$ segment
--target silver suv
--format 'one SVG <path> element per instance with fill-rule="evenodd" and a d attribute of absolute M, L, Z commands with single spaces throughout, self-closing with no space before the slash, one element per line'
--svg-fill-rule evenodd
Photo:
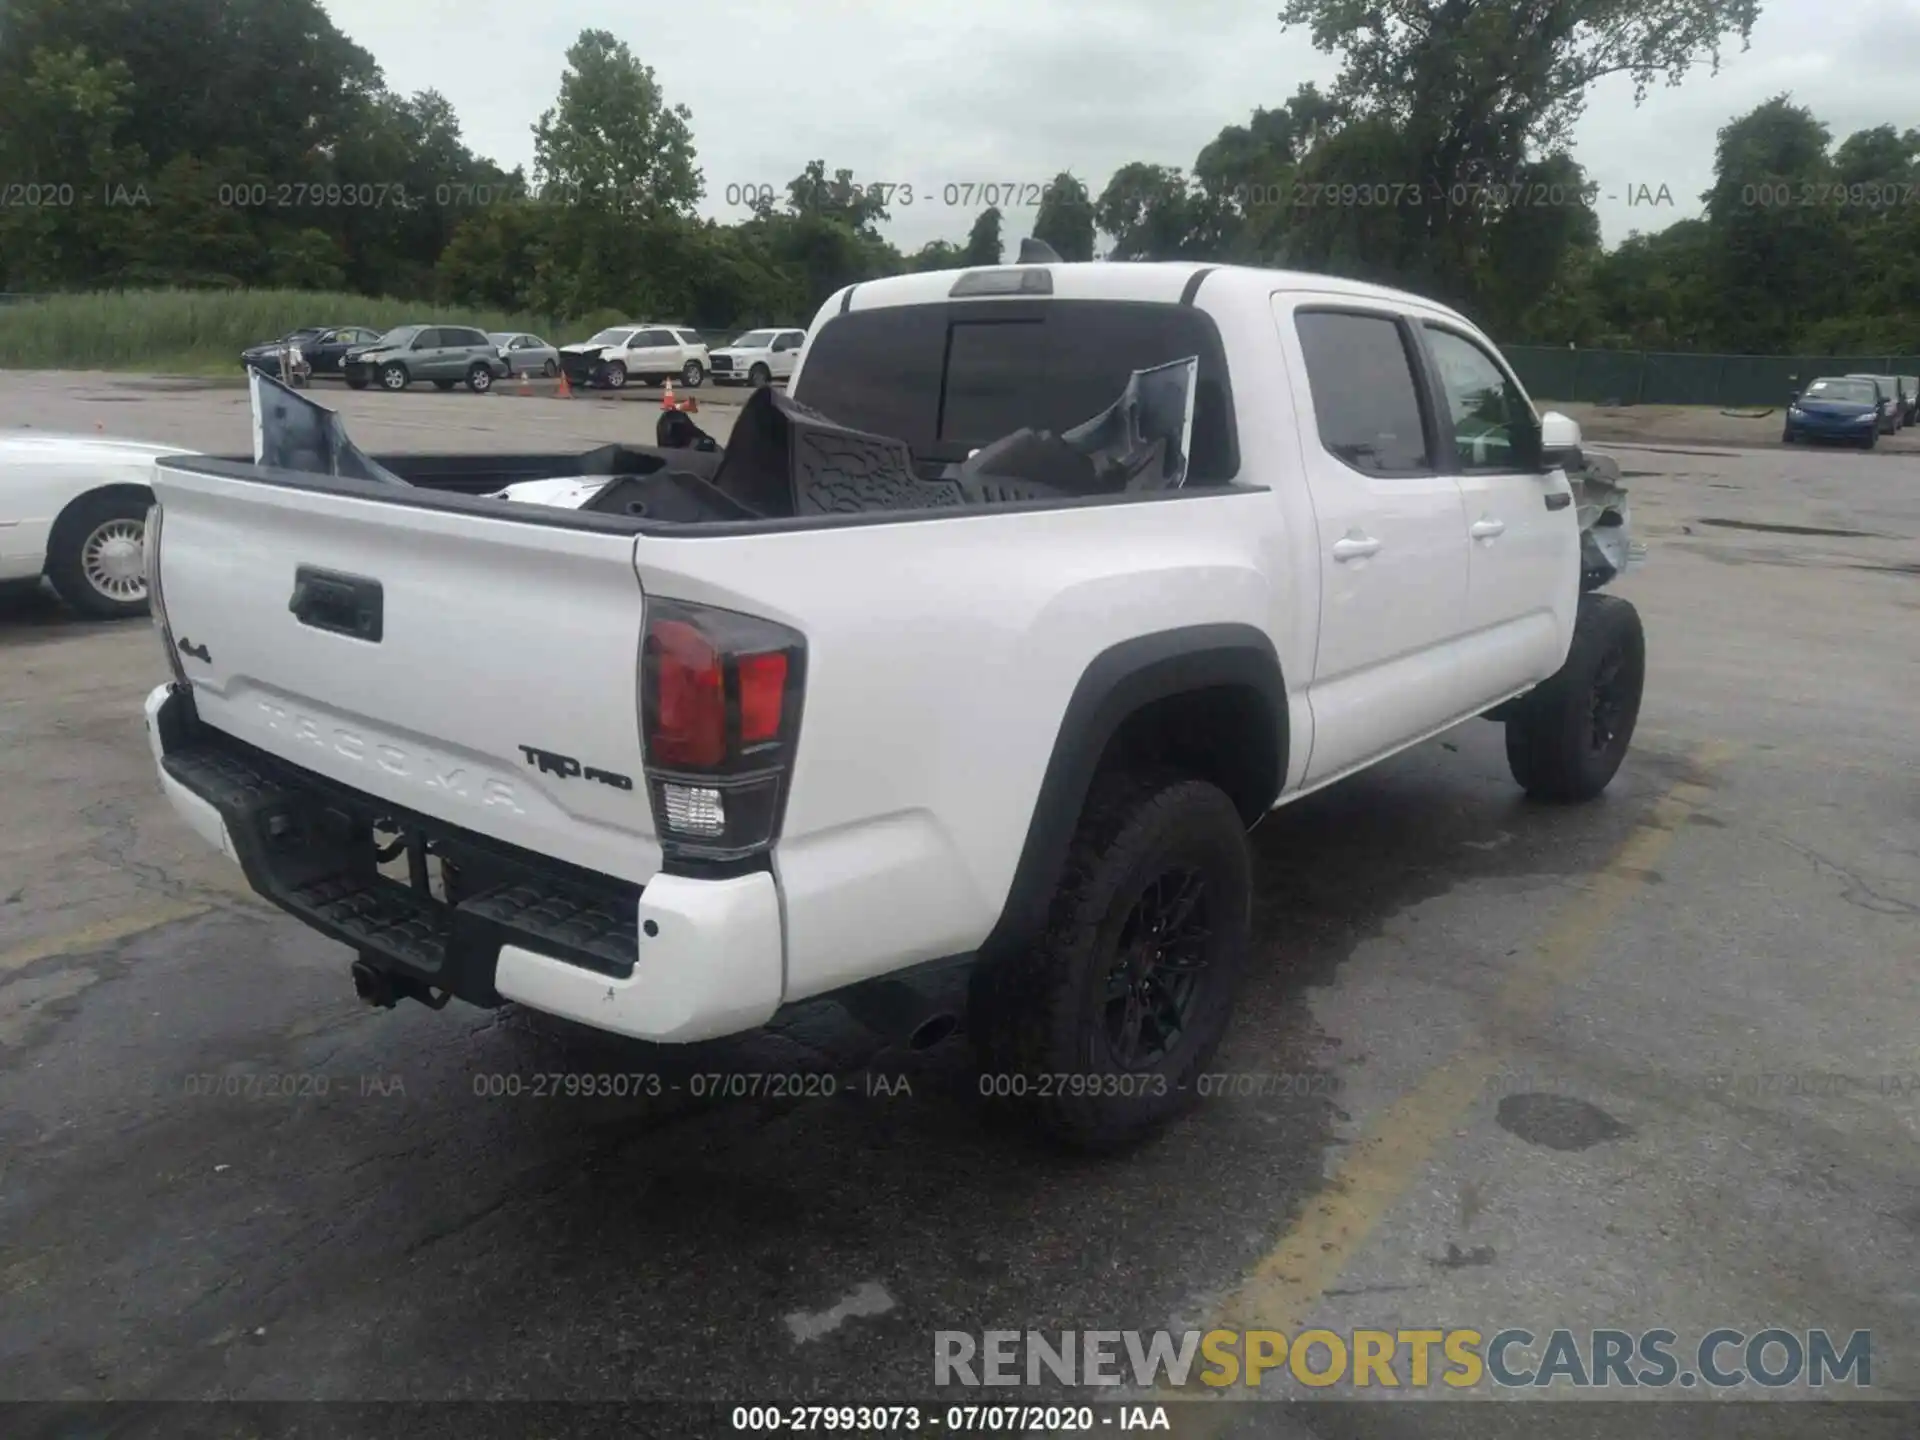
<path fill-rule="evenodd" d="M 508 376 L 508 367 L 495 344 L 481 330 L 463 326 L 407 325 L 388 332 L 372 345 L 348 352 L 341 366 L 349 388 L 363 389 L 376 382 L 384 391 L 404 391 L 416 380 L 428 380 L 443 391 L 463 382 L 477 394 L 490 390 L 495 380 Z"/>

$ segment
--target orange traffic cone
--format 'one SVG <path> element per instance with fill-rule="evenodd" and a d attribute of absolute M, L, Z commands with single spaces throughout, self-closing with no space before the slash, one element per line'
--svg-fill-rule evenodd
<path fill-rule="evenodd" d="M 531 396 L 533 392 L 530 382 L 530 373 L 523 370 L 520 374 L 520 381 L 518 393 L 523 396 Z"/>
<path fill-rule="evenodd" d="M 561 369 L 558 376 L 558 383 L 556 393 L 558 398 L 567 399 L 572 399 L 572 392 L 565 369 Z"/>
<path fill-rule="evenodd" d="M 698 413 L 699 409 L 697 398 L 691 395 L 679 402 L 678 409 L 684 413 Z"/>
<path fill-rule="evenodd" d="M 672 379 L 668 378 L 665 382 L 661 406 L 662 412 L 671 412 L 677 409 Z"/>

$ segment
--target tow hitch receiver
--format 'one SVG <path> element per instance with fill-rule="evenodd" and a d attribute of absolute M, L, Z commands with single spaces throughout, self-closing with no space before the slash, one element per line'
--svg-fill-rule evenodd
<path fill-rule="evenodd" d="M 363 955 L 352 964 L 351 973 L 356 996 L 374 1008 L 394 1009 L 402 998 L 414 999 L 436 1010 L 444 1008 L 452 997 L 450 992 L 429 986 L 413 977 L 393 971 Z"/>

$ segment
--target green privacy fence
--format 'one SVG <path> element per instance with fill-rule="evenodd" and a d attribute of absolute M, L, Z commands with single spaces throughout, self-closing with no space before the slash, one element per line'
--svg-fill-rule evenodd
<path fill-rule="evenodd" d="M 1816 376 L 1856 373 L 1920 374 L 1920 356 L 1755 356 L 1645 352 L 1520 345 L 1501 347 L 1529 393 L 1536 398 L 1591 403 L 1727 406 L 1778 406 Z"/>

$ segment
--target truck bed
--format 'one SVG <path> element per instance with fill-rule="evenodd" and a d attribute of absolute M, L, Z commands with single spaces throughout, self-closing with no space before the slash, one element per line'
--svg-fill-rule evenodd
<path fill-rule="evenodd" d="M 488 495 L 513 484 L 538 479 L 601 476 L 645 476 L 670 467 L 711 478 L 720 454 L 687 450 L 665 450 L 657 447 L 610 444 L 593 450 L 569 453 L 457 454 L 412 453 L 374 455 L 376 461 L 408 483 L 428 489 L 468 495 Z"/>

